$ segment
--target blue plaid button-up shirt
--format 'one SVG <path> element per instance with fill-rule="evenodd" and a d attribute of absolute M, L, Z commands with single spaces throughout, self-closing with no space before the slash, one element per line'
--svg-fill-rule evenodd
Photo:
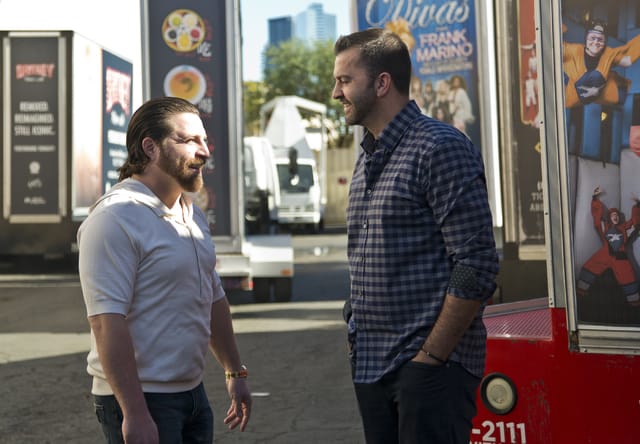
<path fill-rule="evenodd" d="M 422 114 L 412 100 L 384 130 L 377 140 L 367 131 L 361 145 L 363 149 L 357 159 L 350 189 L 347 214 L 348 236 L 348 254 L 351 282 L 352 321 L 355 326 L 355 382 L 362 383 L 374 382 L 415 356 L 437 318 L 447 293 L 460 298 L 487 301 L 494 293 L 498 262 L 481 154 L 468 138 L 452 127 Z M 481 376 L 484 370 L 486 331 L 479 313 L 448 359 L 459 363 L 474 375 Z"/>

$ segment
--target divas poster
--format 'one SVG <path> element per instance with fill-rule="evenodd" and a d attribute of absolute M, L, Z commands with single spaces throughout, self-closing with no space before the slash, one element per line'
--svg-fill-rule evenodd
<path fill-rule="evenodd" d="M 474 0 L 440 0 L 417 2 L 401 0 L 357 0 L 357 25 L 359 30 L 376 27 L 389 29 L 399 35 L 408 47 L 411 54 L 413 69 L 411 88 L 411 98 L 415 100 L 425 114 L 454 125 L 466 134 L 479 147 L 481 147 L 478 96 L 476 6 Z"/>

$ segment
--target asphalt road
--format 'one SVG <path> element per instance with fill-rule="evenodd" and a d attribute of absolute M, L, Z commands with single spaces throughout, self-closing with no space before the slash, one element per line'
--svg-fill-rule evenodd
<path fill-rule="evenodd" d="M 295 258 L 295 273 L 292 303 L 282 304 L 251 304 L 240 297 L 231 304 L 239 348 L 250 373 L 250 386 L 254 395 L 254 410 L 247 432 L 228 431 L 222 422 L 228 403 L 222 370 L 212 358 L 206 369 L 205 385 L 214 409 L 216 443 L 350 443 L 363 443 L 361 426 L 350 380 L 345 348 L 345 331 L 341 316 L 341 307 L 348 290 L 348 277 L 344 247 L 346 240 L 341 232 L 311 236 L 294 236 Z M 73 274 L 63 273 L 63 277 L 38 276 L 9 284 L 0 282 L 0 444 L 56 443 L 75 444 L 101 443 L 103 439 L 93 412 L 90 394 L 90 379 L 86 372 L 86 352 L 88 348 L 88 330 L 79 284 Z"/>

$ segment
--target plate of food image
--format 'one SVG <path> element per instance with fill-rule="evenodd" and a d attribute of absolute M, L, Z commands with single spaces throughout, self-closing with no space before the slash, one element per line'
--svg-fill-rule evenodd
<path fill-rule="evenodd" d="M 175 51 L 182 52 L 190 52 L 195 50 L 201 44 L 205 37 L 206 28 L 203 20 L 196 12 L 186 9 L 177 9 L 168 14 L 164 20 L 162 26 L 162 36 L 166 44 Z"/>

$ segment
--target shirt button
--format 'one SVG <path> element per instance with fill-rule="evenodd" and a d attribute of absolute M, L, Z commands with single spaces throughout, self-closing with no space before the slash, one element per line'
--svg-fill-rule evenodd
<path fill-rule="evenodd" d="M 364 222 L 362 225 L 363 228 L 366 229 L 368 225 L 367 222 Z"/>
<path fill-rule="evenodd" d="M 372 190 L 370 189 L 366 189 L 366 193 L 367 195 L 371 195 L 372 194 Z"/>

